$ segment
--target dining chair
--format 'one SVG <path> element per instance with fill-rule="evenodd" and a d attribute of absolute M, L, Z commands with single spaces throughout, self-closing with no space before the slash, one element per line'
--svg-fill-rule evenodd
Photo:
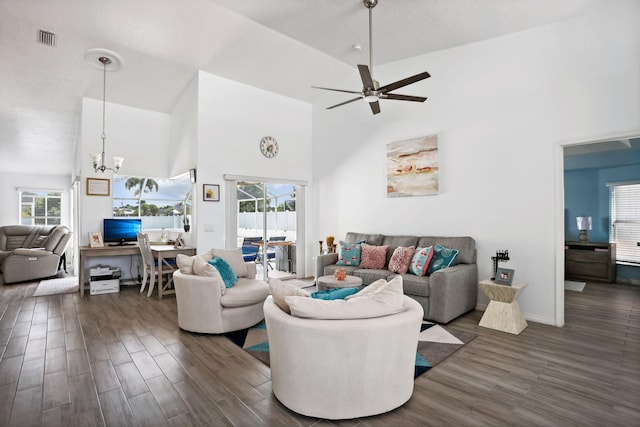
<path fill-rule="evenodd" d="M 259 242 L 263 239 L 260 237 L 244 237 L 242 247 L 243 258 L 245 262 L 255 261 L 259 251 L 260 247 L 252 244 L 252 242 Z"/>
<path fill-rule="evenodd" d="M 167 278 L 167 283 L 171 283 L 173 271 L 175 269 L 168 265 L 164 265 L 158 266 L 156 261 L 152 253 L 149 241 L 148 235 L 140 232 L 137 235 L 137 239 L 145 268 L 144 270 L 140 293 L 144 292 L 148 278 L 149 280 L 149 287 L 147 297 L 151 296 L 155 285 L 156 277 L 158 280 L 159 286 L 162 286 L 163 278 L 165 275 Z"/>

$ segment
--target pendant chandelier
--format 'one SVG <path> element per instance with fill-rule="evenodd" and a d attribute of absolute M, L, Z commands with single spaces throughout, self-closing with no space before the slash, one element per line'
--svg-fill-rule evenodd
<path fill-rule="evenodd" d="M 106 77 L 107 71 L 117 71 L 123 63 L 122 58 L 114 52 L 104 49 L 92 49 L 87 52 L 85 58 L 90 65 L 103 70 L 103 85 L 102 108 L 102 132 L 101 136 L 102 142 L 102 149 L 101 153 L 91 153 L 92 165 L 95 172 L 99 171 L 103 173 L 107 170 L 116 172 L 121 168 L 124 158 L 113 156 L 114 167 L 112 168 L 105 166 L 105 153 L 106 131 Z"/>

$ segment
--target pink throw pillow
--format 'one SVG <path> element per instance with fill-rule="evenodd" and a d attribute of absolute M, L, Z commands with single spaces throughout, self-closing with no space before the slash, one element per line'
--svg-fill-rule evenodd
<path fill-rule="evenodd" d="M 365 269 L 383 269 L 385 265 L 388 246 L 374 246 L 363 243 L 362 248 L 361 259 L 359 267 Z"/>
<path fill-rule="evenodd" d="M 389 270 L 396 273 L 400 274 L 404 274 L 408 272 L 411 261 L 415 252 L 415 246 L 405 247 L 400 246 L 395 249 L 389 262 Z"/>

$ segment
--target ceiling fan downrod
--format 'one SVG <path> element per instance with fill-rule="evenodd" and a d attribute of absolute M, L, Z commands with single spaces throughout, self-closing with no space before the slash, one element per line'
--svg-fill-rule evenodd
<path fill-rule="evenodd" d="M 368 8 L 369 16 L 369 65 L 370 73 L 373 79 L 373 53 L 372 30 L 372 10 L 377 4 L 379 0 L 363 0 L 364 5 Z"/>

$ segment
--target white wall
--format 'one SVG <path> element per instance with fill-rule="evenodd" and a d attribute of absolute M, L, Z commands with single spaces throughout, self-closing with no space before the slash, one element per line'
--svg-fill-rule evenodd
<path fill-rule="evenodd" d="M 373 116 L 364 102 L 356 102 L 327 112 L 323 107 L 339 101 L 332 93 L 313 109 L 314 226 L 310 241 L 322 240 L 327 235 L 344 236 L 347 231 L 398 234 L 473 236 L 477 241 L 479 277 L 490 276 L 491 256 L 499 249 L 509 249 L 512 261 L 502 265 L 516 270 L 515 279 L 529 284 L 518 300 L 527 319 L 552 324 L 563 324 L 555 315 L 555 280 L 556 225 L 555 208 L 557 176 L 557 145 L 563 141 L 593 138 L 640 129 L 640 27 L 634 20 L 640 13 L 640 2 L 618 2 L 603 13 L 440 52 L 376 68 L 375 78 L 384 84 L 427 70 L 432 78 L 396 91 L 403 94 L 429 96 L 426 104 L 392 101 L 381 101 L 381 115 Z M 438 133 L 440 148 L 440 194 L 434 197 L 386 198 L 386 144 L 395 141 Z M 479 294 L 480 307 L 487 303 L 487 298 Z"/>
<path fill-rule="evenodd" d="M 198 88 L 198 78 L 197 73 L 187 86 L 171 113 L 171 142 L 169 146 L 169 153 L 170 163 L 169 176 L 172 177 L 179 175 L 195 167 L 196 165 L 197 143 L 197 110 Z"/>
<path fill-rule="evenodd" d="M 170 157 L 171 115 L 111 103 L 107 103 L 106 125 L 105 165 L 113 168 L 113 156 L 122 156 L 125 160 L 119 174 L 153 177 L 169 177 Z M 88 244 L 88 232 L 102 230 L 102 218 L 112 217 L 112 194 L 107 197 L 86 195 L 86 177 L 112 178 L 112 171 L 94 173 L 90 160 L 90 153 L 102 151 L 102 101 L 83 97 L 82 108 L 81 142 L 78 168 L 81 172 L 81 196 L 80 200 L 81 212 L 80 231 L 81 245 Z"/>
<path fill-rule="evenodd" d="M 12 225 L 19 224 L 19 209 L 18 188 L 61 191 L 63 195 L 62 201 L 61 220 L 62 224 L 72 228 L 71 218 L 70 187 L 72 178 L 68 175 L 43 175 L 0 173 L 0 199 L 2 202 L 0 205 L 0 225 Z"/>
<path fill-rule="evenodd" d="M 212 247 L 235 247 L 236 242 L 225 242 L 225 227 L 233 227 L 237 225 L 225 223 L 224 191 L 223 174 L 311 181 L 311 106 L 305 103 L 206 73 L 201 71 L 199 77 L 197 166 L 198 182 L 196 191 L 197 211 L 196 231 L 199 251 L 205 251 Z M 274 136 L 279 143 L 279 154 L 274 158 L 268 159 L 261 154 L 258 143 L 266 135 Z M 221 202 L 202 202 L 202 184 L 219 184 L 221 188 Z M 204 225 L 213 225 L 214 232 L 204 232 Z"/>
<path fill-rule="evenodd" d="M 120 156 L 125 158 L 123 165 L 119 172 L 126 175 L 156 177 L 169 177 L 171 153 L 170 149 L 171 133 L 171 115 L 112 103 L 107 103 L 106 116 L 106 141 L 105 150 L 106 154 L 105 165 L 113 168 L 113 156 Z M 88 232 L 102 231 L 102 219 L 112 217 L 113 193 L 108 196 L 86 196 L 86 178 L 90 177 L 112 179 L 113 172 L 95 173 L 90 162 L 90 153 L 102 151 L 102 101 L 83 97 L 80 145 L 77 151 L 79 164 L 75 166 L 80 172 L 80 228 L 77 235 L 80 246 L 88 245 Z M 136 279 L 140 270 L 140 261 L 138 256 L 122 256 L 124 257 L 93 258 L 87 263 L 86 268 L 99 264 L 120 267 L 123 279 Z"/>

